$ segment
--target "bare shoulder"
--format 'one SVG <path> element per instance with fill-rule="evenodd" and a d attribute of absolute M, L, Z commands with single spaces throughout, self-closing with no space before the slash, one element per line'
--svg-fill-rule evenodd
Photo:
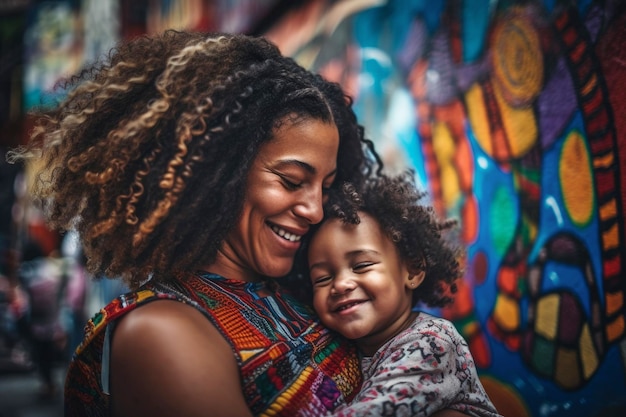
<path fill-rule="evenodd" d="M 187 416 L 204 416 L 209 409 L 214 416 L 245 416 L 250 414 L 241 391 L 239 372 L 236 361 L 230 346 L 208 319 L 193 307 L 176 301 L 158 299 L 128 313 L 120 321 L 113 334 L 110 372 L 112 408 L 115 416 L 150 415 L 155 417 L 168 415 Z"/>

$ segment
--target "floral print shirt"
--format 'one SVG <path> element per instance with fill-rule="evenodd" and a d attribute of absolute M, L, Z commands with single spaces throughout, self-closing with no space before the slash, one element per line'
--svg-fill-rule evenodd
<path fill-rule="evenodd" d="M 418 417 L 430 416 L 437 411 L 448 408 L 457 410 L 468 415 L 478 417 L 500 417 L 485 391 L 478 377 L 473 358 L 466 342 L 451 322 L 422 312 L 409 327 L 384 345 L 371 357 L 362 357 L 361 363 L 364 376 L 363 386 L 350 405 L 341 407 L 333 415 L 339 417 L 373 416 Z"/>

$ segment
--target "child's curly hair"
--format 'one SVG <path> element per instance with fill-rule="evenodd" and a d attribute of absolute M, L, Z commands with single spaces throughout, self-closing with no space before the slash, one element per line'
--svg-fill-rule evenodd
<path fill-rule="evenodd" d="M 427 193 L 416 189 L 413 173 L 408 172 L 394 177 L 382 175 L 371 179 L 360 188 L 350 183 L 344 183 L 341 188 L 331 191 L 324 208 L 325 214 L 324 221 L 335 218 L 349 224 L 356 224 L 360 223 L 359 212 L 366 212 L 378 222 L 384 232 L 399 250 L 400 255 L 412 271 L 425 271 L 424 282 L 414 290 L 413 305 L 421 302 L 432 307 L 441 307 L 451 302 L 453 294 L 457 292 L 456 281 L 463 275 L 460 263 L 461 251 L 442 236 L 442 231 L 450 229 L 457 224 L 455 220 L 440 221 L 436 216 L 432 206 L 417 204 Z"/>
<path fill-rule="evenodd" d="M 304 69 L 291 59 L 283 56 L 275 45 L 263 39 L 242 35 L 181 32 L 171 30 L 159 35 L 140 37 L 118 45 L 109 56 L 68 80 L 69 96 L 55 108 L 35 115 L 38 121 L 28 145 L 12 152 L 12 160 L 38 160 L 38 185 L 33 194 L 43 202 L 50 225 L 60 229 L 76 229 L 81 237 L 89 269 L 95 276 L 122 277 L 133 288 L 150 276 L 155 280 L 172 280 L 172 271 L 192 270 L 213 261 L 224 238 L 237 222 L 243 203 L 248 172 L 262 144 L 272 139 L 273 131 L 290 118 L 308 118 L 336 124 L 340 140 L 337 161 L 337 181 L 361 181 L 375 170 L 376 155 L 352 109 L 352 102 L 339 87 Z"/>

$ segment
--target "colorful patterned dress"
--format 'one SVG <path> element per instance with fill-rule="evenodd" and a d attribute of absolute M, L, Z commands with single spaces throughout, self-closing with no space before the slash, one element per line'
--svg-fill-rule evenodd
<path fill-rule="evenodd" d="M 243 393 L 253 414 L 263 416 L 321 416 L 353 398 L 362 382 L 358 360 L 353 346 L 335 337 L 318 322 L 311 309 L 301 304 L 272 283 L 229 280 L 214 274 L 199 274 L 167 284 L 147 284 L 139 290 L 119 297 L 106 306 L 87 323 L 85 339 L 77 349 L 68 369 L 65 388 L 65 417 L 109 416 L 108 365 L 110 337 L 113 325 L 121 316 L 137 307 L 158 299 L 172 299 L 192 305 L 205 315 L 220 331 L 231 345 L 239 365 Z"/>
<path fill-rule="evenodd" d="M 467 344 L 451 322 L 425 313 L 419 313 L 413 324 L 385 344 L 372 357 L 363 357 L 361 363 L 364 376 L 363 386 L 351 405 L 340 407 L 333 415 L 337 417 L 379 417 L 383 416 L 406 417 L 427 417 L 440 410 L 447 408 L 454 409 L 470 416 L 479 417 L 500 417 L 485 391 L 479 379 L 475 365 Z"/>

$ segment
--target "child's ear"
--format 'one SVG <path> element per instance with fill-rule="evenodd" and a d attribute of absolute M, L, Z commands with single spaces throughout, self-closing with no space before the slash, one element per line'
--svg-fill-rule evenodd
<path fill-rule="evenodd" d="M 412 290 L 420 286 L 423 281 L 425 277 L 425 271 L 423 270 L 418 270 L 420 271 L 413 272 L 409 272 L 409 274 L 406 281 L 406 286 L 410 289 Z"/>

